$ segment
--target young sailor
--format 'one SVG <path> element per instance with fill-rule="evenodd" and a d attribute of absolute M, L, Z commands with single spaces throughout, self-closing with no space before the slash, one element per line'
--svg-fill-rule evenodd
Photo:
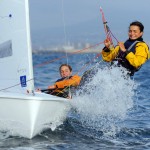
<path fill-rule="evenodd" d="M 73 88 L 77 87 L 79 84 L 81 79 L 80 76 L 76 75 L 73 75 L 72 77 L 72 69 L 70 65 L 66 64 L 62 64 L 59 68 L 59 70 L 61 78 L 56 81 L 54 85 L 52 85 L 48 86 L 48 89 L 46 90 L 42 90 L 40 91 L 44 92 L 54 95 L 66 98 L 71 98 L 71 95 L 70 97 L 69 92 L 73 90 Z"/>
<path fill-rule="evenodd" d="M 150 56 L 149 49 L 148 45 L 144 42 L 142 37 L 144 29 L 144 27 L 142 23 L 138 21 L 136 21 L 131 23 L 130 24 L 128 33 L 129 39 L 124 43 L 122 42 L 118 42 L 118 45 L 114 48 L 111 43 L 109 39 L 106 39 L 104 42 L 105 46 L 102 51 L 102 56 L 104 61 L 109 62 L 117 61 L 118 62 L 118 66 L 120 66 L 120 65 L 124 67 L 129 71 L 129 75 L 132 76 L 133 76 L 135 72 L 139 70 L 142 65 L 148 60 Z"/>

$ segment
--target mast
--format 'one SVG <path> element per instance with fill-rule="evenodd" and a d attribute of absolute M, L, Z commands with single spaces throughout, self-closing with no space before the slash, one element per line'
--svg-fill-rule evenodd
<path fill-rule="evenodd" d="M 30 29 L 30 19 L 29 15 L 30 17 L 29 10 L 29 0 L 25 0 L 25 4 L 26 16 L 26 20 L 27 34 L 27 43 L 28 51 L 29 65 L 29 75 L 30 79 L 29 80 L 31 79 L 33 81 L 29 81 L 30 83 L 29 82 L 29 87 L 28 87 L 30 91 L 33 91 L 34 89 L 34 82 L 33 71 L 33 67 L 32 52 L 31 40 Z"/>

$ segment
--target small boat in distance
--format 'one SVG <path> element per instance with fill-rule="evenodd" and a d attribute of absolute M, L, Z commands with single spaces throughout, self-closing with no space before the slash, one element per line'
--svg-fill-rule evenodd
<path fill-rule="evenodd" d="M 66 118 L 68 112 L 70 108 L 70 103 L 68 99 L 63 98 L 43 93 L 39 93 L 34 91 L 34 83 L 32 57 L 32 53 L 30 37 L 29 9 L 29 4 L 28 0 L 2 0 L 0 3 L 0 66 L 1 70 L 0 79 L 0 131 L 9 131 L 13 135 L 18 136 L 22 136 L 30 139 L 41 132 L 49 128 L 53 130 L 58 126 L 63 123 Z"/>

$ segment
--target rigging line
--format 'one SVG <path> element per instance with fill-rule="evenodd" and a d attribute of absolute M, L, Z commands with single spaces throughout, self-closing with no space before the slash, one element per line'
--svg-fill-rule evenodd
<path fill-rule="evenodd" d="M 107 22 L 105 18 L 104 13 L 101 7 L 100 6 L 100 11 L 102 15 L 102 20 L 103 22 L 106 35 L 106 36 L 112 43 L 113 45 L 113 42 L 111 36 L 115 39 L 118 44 L 119 41 L 114 35 L 107 24 Z"/>
<path fill-rule="evenodd" d="M 117 42 L 118 44 L 119 42 L 119 41 L 114 35 L 111 31 L 110 29 L 110 32 L 113 37 Z"/>
<path fill-rule="evenodd" d="M 66 56 L 64 56 L 51 60 L 47 61 L 40 64 L 35 65 L 33 66 L 34 68 L 38 67 L 42 67 L 43 66 L 51 63 L 61 59 L 66 58 Z M 105 43 L 103 42 L 99 42 L 101 43 L 98 43 L 94 45 L 92 45 L 88 47 L 82 49 L 71 53 L 67 55 L 70 56 L 76 54 L 89 49 L 100 45 L 101 44 Z"/>
<path fill-rule="evenodd" d="M 87 68 L 93 61 L 99 57 L 100 57 L 100 56 L 102 52 L 102 51 L 94 57 L 91 61 L 86 64 L 76 73 L 74 74 L 79 74 L 79 72 L 83 71 L 83 69 Z M 57 92 L 59 93 L 55 95 L 57 96 L 62 92 L 66 90 L 68 87 L 70 91 L 70 89 L 71 85 L 70 85 L 68 86 L 67 86 L 62 90 L 59 92 Z M 53 94 L 55 91 L 56 90 L 60 89 L 58 88 L 57 87 L 54 91 L 50 92 L 50 94 Z M 89 71 L 95 68 L 97 66 L 94 66 L 90 68 L 91 69 L 87 71 Z M 104 61 L 102 59 L 101 61 L 100 59 L 99 64 Z M 49 89 L 44 89 L 43 92 L 48 90 Z M 74 82 L 76 82 L 75 79 Z M 71 94 L 71 90 L 70 93 Z M 71 96 L 72 96 L 73 95 L 71 95 Z"/>
<path fill-rule="evenodd" d="M 64 9 L 64 5 L 63 0 L 62 1 L 62 18 L 64 30 L 65 43 L 66 45 L 67 41 L 67 37 L 66 28 L 65 20 Z"/>
<path fill-rule="evenodd" d="M 93 60 L 88 63 L 79 70 L 76 74 L 77 74 L 87 67 L 88 65 L 94 61 L 94 59 L 100 57 L 96 55 L 93 59 Z M 65 91 L 68 87 L 70 90 L 71 85 L 66 86 L 63 90 L 62 89 L 59 93 L 58 91 L 58 94 L 55 95 L 58 96 L 61 92 Z M 92 67 L 88 70 L 89 71 L 95 68 L 97 66 L 94 66 Z M 101 61 L 100 59 L 99 64 L 104 61 L 102 59 Z M 74 80 L 74 83 L 76 83 L 76 80 Z M 49 94 L 51 94 L 55 91 L 53 91 Z M 56 88 L 55 90 L 59 89 L 60 88 Z M 88 72 L 85 73 L 87 74 Z M 100 52 L 100 54 L 101 54 L 101 53 Z M 83 76 L 83 75 L 82 74 L 82 76 Z M 72 95 L 71 94 L 71 96 L 72 96 Z"/>
<path fill-rule="evenodd" d="M 82 75 L 86 74 L 93 69 L 97 68 L 96 67 L 96 66 L 97 65 L 93 66 L 81 75 L 84 76 Z M 102 60 L 98 61 L 99 64 L 105 61 L 101 59 Z M 85 67 L 87 67 L 86 65 Z M 89 64 L 88 63 L 88 65 L 89 65 Z"/>
<path fill-rule="evenodd" d="M 1 89 L 0 90 L 1 91 L 2 91 L 13 88 L 14 87 L 21 85 L 21 83 L 16 83 L 18 84 L 12 85 L 12 86 Z M 36 78 L 33 78 L 26 81 L 27 82 L 34 80 Z"/>
<path fill-rule="evenodd" d="M 110 41 L 113 46 L 113 41 L 111 36 L 111 32 L 109 26 L 107 25 L 107 21 L 106 21 L 104 13 L 101 7 L 100 6 L 100 11 L 102 15 L 102 20 L 104 25 L 104 29 L 106 34 L 106 38 L 110 40 Z"/>
<path fill-rule="evenodd" d="M 93 62 L 93 61 L 96 57 L 97 59 L 100 55 L 98 57 L 97 54 L 95 58 L 94 56 L 94 59 L 80 69 L 76 74 L 77 74 L 83 70 L 85 68 L 92 62 Z M 64 88 L 65 89 L 60 90 L 60 93 L 59 91 L 56 95 L 57 96 L 68 88 L 70 89 L 71 85 L 69 85 Z M 55 90 L 49 93 L 49 94 L 53 94 L 56 90 L 59 90 L 59 89 L 60 88 L 56 88 Z M 89 71 L 95 68 L 97 66 L 94 66 L 92 67 L 88 70 Z M 100 59 L 99 64 L 104 61 L 102 59 L 101 61 Z M 44 89 L 43 92 L 46 91 L 50 90 L 48 89 Z M 74 84 L 76 81 L 77 80 L 74 80 Z M 101 52 L 99 53 L 101 54 Z M 87 73 L 89 72 L 85 72 Z M 68 96 L 69 96 L 69 95 L 68 94 Z M 71 94 L 71 96 L 72 96 L 72 95 Z"/>
<path fill-rule="evenodd" d="M 93 57 L 95 58 L 84 66 L 82 66 L 84 67 L 80 69 L 76 74 L 78 74 L 80 72 L 84 69 L 88 67 L 90 63 L 92 63 L 96 57 L 97 58 L 99 57 L 97 56 L 95 57 Z M 68 87 L 70 90 L 71 85 L 67 86 L 66 86 L 62 91 L 58 92 L 59 93 L 55 95 L 57 96 L 62 92 L 66 90 Z M 88 72 L 83 72 L 86 74 L 91 70 L 97 67 L 96 66 L 96 65 L 92 67 L 88 70 L 86 71 Z M 99 64 L 103 62 L 103 60 L 101 60 L 100 59 Z M 77 80 L 74 80 L 74 84 L 76 81 Z M 49 93 L 52 94 L 54 92 Z M 82 77 L 84 75 L 83 73 Z M 59 89 L 58 87 L 57 89 Z M 100 54 L 101 54 L 101 53 L 100 52 Z M 69 96 L 69 95 L 68 94 L 68 96 Z M 71 96 L 72 96 L 72 95 L 71 94 Z"/>
<path fill-rule="evenodd" d="M 76 74 L 80 74 L 78 73 L 80 72 L 86 68 L 93 62 L 94 62 L 94 60 L 98 58 L 99 57 L 101 57 L 99 56 L 103 53 L 101 52 L 100 51 L 99 55 L 97 55 L 90 61 L 81 68 Z M 102 62 L 104 60 L 99 61 Z"/>
<path fill-rule="evenodd" d="M 6 18 L 11 18 L 12 16 L 12 14 L 7 15 L 9 16 L 0 16 L 1 19 Z"/>
<path fill-rule="evenodd" d="M 67 46 L 67 38 L 66 27 L 65 20 L 64 7 L 64 1 L 62 0 L 62 14 L 63 24 L 64 30 L 65 42 L 65 46 Z M 67 52 L 67 50 L 65 50 L 66 58 L 66 63 L 69 64 Z M 69 90 L 70 92 L 70 87 Z"/>
<path fill-rule="evenodd" d="M 65 20 L 64 7 L 64 1 L 62 0 L 62 17 L 64 30 L 65 44 L 66 46 L 67 44 L 67 36 L 66 27 Z M 65 49 L 66 56 L 66 60 L 68 65 L 68 62 L 67 51 Z"/>
<path fill-rule="evenodd" d="M 94 45 L 90 46 L 78 51 L 74 51 L 76 52 L 69 54 L 71 55 L 76 54 L 84 50 L 86 50 L 90 48 L 95 47 L 99 45 L 104 43 L 105 42 L 101 42 L 99 43 L 98 43 Z M 91 61 L 87 64 L 82 67 L 76 74 L 80 74 L 78 73 L 80 72 L 87 67 L 90 63 L 94 61 L 95 58 L 97 58 L 101 55 L 101 51 L 100 53 L 96 55 L 92 61 Z M 41 64 L 37 65 L 39 68 L 39 66 L 43 66 L 44 65 L 52 62 L 58 60 L 62 58 L 64 58 L 64 55 L 63 57 L 55 59 L 49 62 L 44 63 L 46 64 Z M 62 91 L 69 87 L 69 96 L 73 97 L 72 96 L 71 93 L 70 86 L 67 86 L 67 87 L 62 90 Z M 53 91 L 49 94 L 53 94 L 54 91 Z M 58 96 L 60 92 L 56 95 L 57 96 Z M 54 89 L 56 90 L 59 88 Z M 102 62 L 102 61 L 103 60 L 99 61 Z"/>

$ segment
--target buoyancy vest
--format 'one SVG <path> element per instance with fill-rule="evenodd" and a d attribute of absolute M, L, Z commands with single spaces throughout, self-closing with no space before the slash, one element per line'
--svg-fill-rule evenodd
<path fill-rule="evenodd" d="M 69 79 L 73 76 L 68 76 L 70 77 L 65 77 L 61 78 L 54 82 L 57 82 L 62 81 L 66 79 Z"/>
<path fill-rule="evenodd" d="M 116 58 L 117 61 L 118 59 L 118 66 L 120 66 L 120 65 L 126 68 L 129 72 L 129 73 L 131 76 L 135 74 L 134 73 L 140 69 L 141 67 L 141 66 L 138 68 L 136 68 L 129 63 L 129 61 L 124 57 L 126 57 L 126 53 L 125 53 L 120 50 L 119 51 L 119 52 Z M 133 40 L 128 39 L 124 44 L 128 54 L 128 52 L 131 52 L 135 54 L 136 50 L 135 52 L 136 46 L 136 44 L 140 42 L 144 42 L 142 38 L 137 38 L 139 39 Z"/>
<path fill-rule="evenodd" d="M 69 93 L 69 88 L 67 87 L 63 88 L 57 88 L 54 90 L 53 91 L 51 94 L 54 95 L 61 97 L 67 98 Z M 58 82 L 68 79 L 69 79 L 73 76 L 68 76 L 70 77 L 65 77 L 61 78 L 56 81 L 55 82 L 55 83 Z"/>

